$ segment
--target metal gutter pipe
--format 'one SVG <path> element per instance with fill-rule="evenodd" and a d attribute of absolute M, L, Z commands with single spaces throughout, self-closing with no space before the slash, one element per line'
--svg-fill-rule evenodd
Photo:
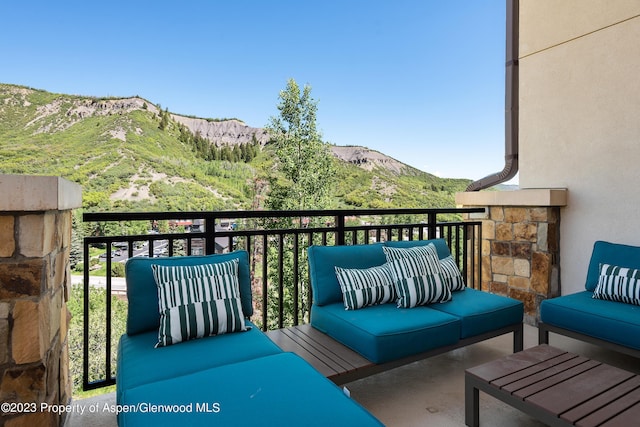
<path fill-rule="evenodd" d="M 519 72 L 518 67 L 519 45 L 519 0 L 507 0 L 506 9 L 506 63 L 505 86 L 505 165 L 502 171 L 473 182 L 467 187 L 465 191 L 477 191 L 488 188 L 506 181 L 514 177 L 518 171 L 518 163 L 519 145 L 518 141 L 519 119 L 518 115 L 519 103 Z"/>

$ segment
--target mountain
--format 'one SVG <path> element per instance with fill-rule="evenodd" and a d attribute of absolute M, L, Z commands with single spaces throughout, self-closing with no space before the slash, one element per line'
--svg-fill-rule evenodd
<path fill-rule="evenodd" d="M 256 141 L 263 146 L 269 141 L 269 137 L 267 133 L 264 129 L 251 127 L 236 119 L 220 120 L 210 120 L 171 114 L 171 118 L 178 123 L 182 124 L 188 128 L 193 134 L 198 134 L 218 146 L 223 145 L 233 145 L 249 143 Z"/>
<path fill-rule="evenodd" d="M 185 126 L 194 134 L 198 134 L 217 146 L 242 144 L 256 142 L 264 147 L 269 141 L 269 136 L 265 129 L 248 126 L 238 119 L 216 120 L 191 117 L 175 114 L 169 114 L 173 120 Z M 363 169 L 370 171 L 379 166 L 397 174 L 402 174 L 409 166 L 380 152 L 359 146 L 337 146 L 333 145 L 330 148 L 335 157 L 343 161 L 359 166 Z"/>
<path fill-rule="evenodd" d="M 268 192 L 264 178 L 272 173 L 273 152 L 266 129 L 252 127 L 237 119 L 206 119 L 173 114 L 140 97 L 120 98 L 98 98 L 59 94 L 8 84 L 0 84 L 0 173 L 54 175 L 60 176 L 83 185 L 83 205 L 86 210 L 98 211 L 181 210 L 228 210 L 261 208 L 261 201 Z M 411 167 L 379 152 L 358 146 L 330 146 L 338 167 L 333 200 L 336 208 L 357 207 L 454 207 L 453 193 L 464 190 L 469 180 L 439 178 Z"/>
<path fill-rule="evenodd" d="M 358 166 L 365 170 L 372 171 L 378 167 L 382 168 L 399 175 L 408 170 L 409 166 L 397 160 L 383 154 L 377 151 L 371 150 L 365 147 L 357 146 L 331 146 L 331 150 L 336 157 L 341 160 Z"/>

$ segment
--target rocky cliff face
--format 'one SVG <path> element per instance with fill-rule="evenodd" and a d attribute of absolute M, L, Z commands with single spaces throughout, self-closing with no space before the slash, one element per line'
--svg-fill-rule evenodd
<path fill-rule="evenodd" d="M 157 114 L 159 110 L 155 105 L 149 103 L 143 99 L 138 97 L 131 98 L 111 99 L 79 99 L 74 102 L 75 106 L 66 112 L 68 116 L 76 116 L 83 118 L 94 116 L 99 116 L 126 113 L 136 110 L 141 110 L 145 109 Z"/>
<path fill-rule="evenodd" d="M 52 101 L 37 107 L 35 116 L 27 123 L 27 127 L 33 128 L 34 133 L 58 132 L 63 131 L 82 120 L 90 117 L 114 115 L 123 115 L 136 110 L 145 110 L 157 114 L 161 112 L 156 105 L 139 97 L 108 99 L 81 97 L 62 95 Z M 238 120 L 229 120 L 219 121 L 188 117 L 172 114 L 171 118 L 178 123 L 183 124 L 195 134 L 199 134 L 218 146 L 225 145 L 233 145 L 253 142 L 254 138 L 262 145 L 268 143 L 269 137 L 264 129 L 251 127 Z M 31 104 L 26 98 L 36 90 L 28 88 L 6 85 L 2 85 L 0 91 L 11 96 L 6 98 L 0 106 L 0 113 L 6 107 L 20 106 L 27 107 Z"/>
<path fill-rule="evenodd" d="M 237 120 L 214 121 L 171 114 L 173 120 L 186 126 L 195 134 L 199 134 L 218 146 L 226 144 L 231 145 L 252 142 L 254 137 L 263 147 L 269 140 L 269 136 L 265 129 L 251 127 Z M 353 164 L 370 171 L 377 167 L 382 167 L 396 174 L 402 174 L 409 167 L 405 164 L 381 153 L 361 146 L 331 146 L 332 153 L 339 159 Z"/>
<path fill-rule="evenodd" d="M 341 160 L 348 162 L 370 171 L 377 167 L 381 167 L 386 169 L 395 174 L 399 174 L 406 170 L 409 166 L 397 160 L 383 154 L 377 151 L 371 150 L 365 147 L 357 146 L 330 146 L 334 155 Z"/>
<path fill-rule="evenodd" d="M 192 133 L 197 134 L 207 139 L 218 146 L 223 145 L 233 145 L 253 142 L 254 137 L 262 146 L 269 142 L 269 137 L 267 133 L 264 129 L 251 127 L 238 120 L 212 121 L 204 119 L 194 118 L 171 114 L 171 118 L 175 121 L 182 124 L 191 130 Z"/>
<path fill-rule="evenodd" d="M 157 114 L 158 108 L 141 98 L 135 97 L 131 98 L 109 99 L 85 98 L 63 95 L 48 103 L 36 107 L 35 116 L 26 124 L 26 128 L 33 128 L 33 134 L 43 133 L 60 132 L 87 118 L 96 116 L 121 115 L 126 114 L 132 111 L 146 109 Z M 4 86 L 0 89 L 5 94 L 13 95 L 4 99 L 4 106 L 14 106 L 20 105 L 25 108 L 32 104 L 26 98 L 36 90 L 18 87 Z M 4 109 L 0 109 L 1 114 Z"/>

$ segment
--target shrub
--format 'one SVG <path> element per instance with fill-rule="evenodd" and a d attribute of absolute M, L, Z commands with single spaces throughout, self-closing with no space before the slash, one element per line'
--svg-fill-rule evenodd
<path fill-rule="evenodd" d="M 112 263 L 111 268 L 112 277 L 125 277 L 125 268 L 123 263 L 119 262 L 114 262 L 116 263 Z"/>
<path fill-rule="evenodd" d="M 101 288 L 90 287 L 89 294 L 89 383 L 106 377 L 105 366 L 105 359 L 106 341 L 105 332 L 107 323 L 105 289 Z M 71 314 L 68 339 L 69 347 L 70 371 L 73 382 L 73 393 L 76 394 L 82 390 L 82 381 L 84 321 L 83 304 L 84 293 L 83 284 L 72 286 L 68 304 L 68 308 Z M 111 296 L 112 311 L 111 316 L 112 337 L 110 354 L 114 356 L 112 362 L 112 372 L 108 375 L 114 375 L 117 364 L 115 358 L 119 338 L 126 330 L 127 302 Z"/>

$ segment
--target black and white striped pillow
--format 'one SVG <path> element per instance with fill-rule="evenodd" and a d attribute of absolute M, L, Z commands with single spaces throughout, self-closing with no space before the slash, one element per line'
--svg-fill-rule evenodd
<path fill-rule="evenodd" d="M 155 264 L 151 266 L 158 288 L 160 323 L 158 342 L 155 347 L 166 346 L 188 340 L 207 336 L 247 330 L 241 306 L 238 279 L 238 260 L 234 259 L 226 262 L 188 266 L 167 266 Z"/>
<path fill-rule="evenodd" d="M 344 304 L 346 310 L 354 310 L 369 306 L 387 303 L 396 300 L 397 297 L 394 284 L 394 279 L 392 273 L 387 264 L 366 269 L 347 269 L 335 266 L 336 275 L 342 291 Z"/>
<path fill-rule="evenodd" d="M 637 305 L 640 305 L 640 270 L 604 264 L 600 264 L 600 269 L 599 280 L 593 294 L 593 298 L 619 302 Z"/>
<path fill-rule="evenodd" d="M 425 246 L 418 246 L 407 248 L 383 247 L 388 262 L 394 275 L 399 308 L 410 308 L 420 305 L 424 305 L 437 302 L 445 302 L 451 300 L 451 290 L 442 272 L 436 249 L 432 243 Z"/>
<path fill-rule="evenodd" d="M 461 291 L 466 289 L 466 285 L 463 278 L 459 268 L 455 261 L 451 255 L 439 260 L 440 266 L 445 280 L 451 291 Z"/>

